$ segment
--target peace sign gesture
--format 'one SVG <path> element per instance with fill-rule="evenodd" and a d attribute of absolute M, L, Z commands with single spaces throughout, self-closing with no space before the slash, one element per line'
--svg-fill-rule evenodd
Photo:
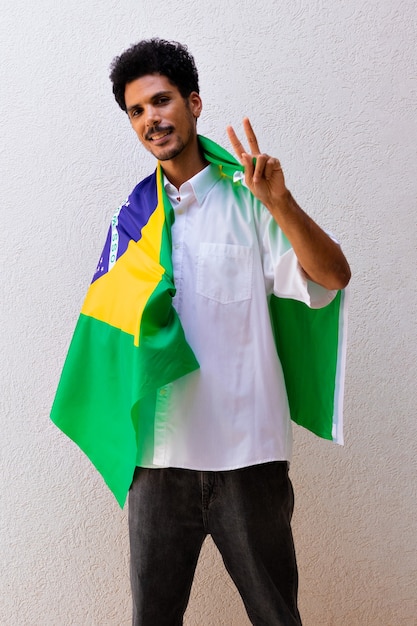
<path fill-rule="evenodd" d="M 249 120 L 247 117 L 243 119 L 243 126 L 249 146 L 250 152 L 247 152 L 238 138 L 234 130 L 231 126 L 226 127 L 229 139 L 239 160 L 245 169 L 245 180 L 248 187 L 252 192 L 265 206 L 271 210 L 277 203 L 281 202 L 289 192 L 286 188 L 282 168 L 278 159 L 262 153 L 259 148 L 257 139 Z"/>
<path fill-rule="evenodd" d="M 244 167 L 246 184 L 251 191 L 268 209 L 292 245 L 299 262 L 305 273 L 310 279 L 328 289 L 340 289 L 346 286 L 350 278 L 350 271 L 349 266 L 339 246 L 300 208 L 285 185 L 285 181 L 279 160 L 266 154 L 260 152 L 256 136 L 248 118 L 244 118 L 243 125 L 250 151 L 246 152 L 232 127 L 227 127 L 228 136 L 239 160 Z"/>

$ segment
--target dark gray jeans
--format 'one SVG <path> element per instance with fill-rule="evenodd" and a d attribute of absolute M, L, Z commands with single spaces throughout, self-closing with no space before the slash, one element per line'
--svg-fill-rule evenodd
<path fill-rule="evenodd" d="M 257 626 L 301 626 L 297 604 L 298 573 L 290 523 L 293 511 L 294 497 L 286 462 L 272 462 L 241 469 L 221 472 L 196 471 L 171 468 L 163 469 L 151 469 L 137 468 L 129 494 L 129 523 L 131 558 L 131 582 L 133 601 L 133 626 L 182 626 L 200 549 L 207 534 L 211 535 L 222 556 L 224 563 L 242 598 L 250 621 Z"/>

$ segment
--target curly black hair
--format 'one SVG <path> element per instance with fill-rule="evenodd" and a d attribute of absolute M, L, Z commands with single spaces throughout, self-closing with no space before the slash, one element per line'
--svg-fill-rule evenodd
<path fill-rule="evenodd" d="M 113 60 L 110 69 L 110 79 L 113 84 L 113 92 L 116 100 L 122 110 L 126 111 L 126 105 L 124 96 L 126 84 L 146 75 L 153 74 L 159 74 L 167 77 L 171 83 L 177 87 L 183 98 L 187 98 L 193 91 L 199 93 L 198 73 L 192 56 L 186 46 L 174 41 L 169 41 L 157 38 L 143 40 L 133 45 Z"/>

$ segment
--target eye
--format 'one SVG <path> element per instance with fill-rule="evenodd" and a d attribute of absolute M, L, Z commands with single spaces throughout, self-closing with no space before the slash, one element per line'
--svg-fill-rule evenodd
<path fill-rule="evenodd" d="M 163 104 L 161 105 L 168 103 L 170 100 L 171 99 L 167 96 L 160 96 L 157 101 L 157 104 Z"/>
<path fill-rule="evenodd" d="M 131 119 L 137 117 L 141 115 L 143 109 L 137 108 L 130 111 L 129 115 Z"/>

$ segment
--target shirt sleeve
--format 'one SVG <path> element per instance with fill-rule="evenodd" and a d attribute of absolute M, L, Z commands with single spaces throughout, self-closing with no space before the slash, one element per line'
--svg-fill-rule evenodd
<path fill-rule="evenodd" d="M 337 290 L 329 290 L 308 279 L 300 265 L 291 244 L 266 208 L 260 205 L 259 210 L 259 216 L 261 252 L 266 289 L 268 295 L 273 294 L 278 297 L 294 299 L 303 302 L 311 308 L 322 308 L 331 302 L 337 294 Z"/>

